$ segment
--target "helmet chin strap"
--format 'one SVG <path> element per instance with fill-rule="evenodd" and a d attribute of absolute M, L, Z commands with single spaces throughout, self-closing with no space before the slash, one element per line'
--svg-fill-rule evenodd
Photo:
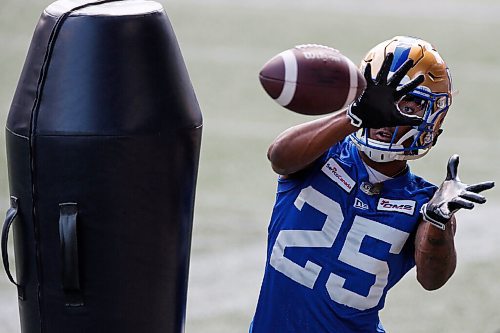
<path fill-rule="evenodd" d="M 370 159 L 375 162 L 382 163 L 390 162 L 396 160 L 400 152 L 394 152 L 381 150 L 367 146 L 359 144 L 357 141 L 353 141 L 357 147 L 359 151 L 363 152 Z M 372 146 L 383 148 L 388 148 L 390 144 L 376 140 L 368 138 L 367 140 L 371 147 Z M 397 148 L 402 148 L 402 145 L 392 145 L 392 147 Z"/>

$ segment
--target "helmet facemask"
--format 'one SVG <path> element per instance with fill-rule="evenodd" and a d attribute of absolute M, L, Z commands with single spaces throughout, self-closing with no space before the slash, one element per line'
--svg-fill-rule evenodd
<path fill-rule="evenodd" d="M 447 94 L 436 94 L 428 92 L 424 87 L 419 87 L 413 91 L 408 95 L 417 98 L 425 103 L 425 108 L 422 116 L 423 122 L 418 126 L 413 126 L 403 135 L 398 140 L 398 133 L 403 129 L 399 126 L 395 127 L 390 142 L 385 142 L 376 140 L 369 137 L 369 128 L 363 128 L 352 134 L 351 138 L 361 152 L 362 151 L 371 159 L 377 162 L 389 162 L 395 160 L 410 160 L 417 159 L 425 155 L 435 143 L 440 132 L 440 126 L 448 109 L 450 104 Z"/>

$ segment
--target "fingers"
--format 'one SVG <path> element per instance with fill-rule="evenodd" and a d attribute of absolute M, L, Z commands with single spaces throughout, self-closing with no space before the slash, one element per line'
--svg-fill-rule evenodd
<path fill-rule="evenodd" d="M 457 197 L 453 199 L 448 203 L 448 207 L 450 211 L 450 212 L 454 212 L 462 208 L 467 209 L 471 210 L 470 209 L 474 208 L 474 204 L 471 202 L 467 200 L 460 197 Z"/>
<path fill-rule="evenodd" d="M 371 72 L 371 64 L 369 63 L 367 63 L 365 67 L 364 74 L 365 79 L 367 83 L 367 86 L 372 84 L 373 82 L 373 80 Z"/>
<path fill-rule="evenodd" d="M 457 172 L 458 171 L 459 157 L 456 153 L 450 157 L 450 158 L 447 165 L 447 173 L 446 180 L 459 180 Z M 471 191 L 474 192 L 476 191 Z"/>
<path fill-rule="evenodd" d="M 407 94 L 412 91 L 418 86 L 423 83 L 425 79 L 424 75 L 420 75 L 405 85 L 395 92 L 395 99 L 398 100 L 400 99 Z M 391 83 L 392 85 L 392 80 Z"/>
<path fill-rule="evenodd" d="M 486 198 L 483 196 L 479 194 L 473 192 L 469 192 L 467 191 L 463 193 L 458 196 L 469 201 L 476 203 L 482 204 L 486 202 Z"/>
<path fill-rule="evenodd" d="M 483 196 L 479 194 L 472 192 L 467 192 L 467 191 L 454 198 L 448 203 L 448 207 L 451 212 L 454 212 L 462 208 L 471 210 L 470 209 L 474 208 L 474 203 L 477 203 L 482 204 L 486 202 L 486 198 Z"/>
<path fill-rule="evenodd" d="M 407 73 L 413 66 L 414 63 L 412 59 L 407 59 L 404 64 L 401 66 L 399 68 L 393 75 L 389 81 L 389 86 L 396 88 L 400 83 L 403 78 Z"/>
<path fill-rule="evenodd" d="M 496 184 L 492 181 L 488 181 L 484 182 L 475 184 L 469 185 L 466 187 L 466 191 L 477 193 L 493 188 L 495 185 Z"/>
<path fill-rule="evenodd" d="M 385 85 L 387 82 L 387 77 L 389 73 L 392 62 L 394 57 L 393 53 L 388 53 L 385 58 L 383 63 L 377 75 L 376 79 L 376 83 L 379 85 Z"/>

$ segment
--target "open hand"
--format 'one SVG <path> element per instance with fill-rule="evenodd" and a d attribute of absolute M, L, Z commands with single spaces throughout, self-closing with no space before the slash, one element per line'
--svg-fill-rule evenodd
<path fill-rule="evenodd" d="M 424 81 L 424 76 L 420 75 L 399 89 L 398 88 L 401 81 L 413 65 L 413 60 L 409 59 L 388 79 L 391 65 L 394 57 L 393 53 L 388 53 L 374 81 L 371 75 L 371 64 L 367 63 L 364 74 L 367 84 L 366 88 L 359 98 L 349 106 L 348 115 L 351 119 L 351 122 L 354 126 L 368 128 L 374 128 L 391 127 L 401 125 L 419 126 L 422 122 L 422 118 L 414 115 L 407 115 L 402 113 L 398 108 L 397 104 L 402 97 L 413 90 Z"/>
<path fill-rule="evenodd" d="M 451 218 L 454 213 L 461 208 L 472 209 L 475 203 L 481 204 L 486 202 L 486 198 L 479 193 L 494 187 L 494 182 L 490 181 L 469 185 L 462 183 L 457 175 L 459 160 L 459 155 L 455 155 L 451 156 L 448 162 L 446 178 L 429 202 L 422 207 L 422 213 L 425 220 L 444 230 L 446 224 Z"/>

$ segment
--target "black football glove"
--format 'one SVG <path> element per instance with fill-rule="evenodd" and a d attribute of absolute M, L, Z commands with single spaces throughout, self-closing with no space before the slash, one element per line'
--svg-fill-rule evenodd
<path fill-rule="evenodd" d="M 413 60 L 409 59 L 388 80 L 388 76 L 393 59 L 393 53 L 388 53 L 374 81 L 371 76 L 371 64 L 367 63 L 364 74 L 367 84 L 366 88 L 359 98 L 348 107 L 348 114 L 352 124 L 357 127 L 372 128 L 392 127 L 401 125 L 419 126 L 423 119 L 414 115 L 405 115 L 399 109 L 397 104 L 404 95 L 413 90 L 424 81 L 424 76 L 420 75 L 399 89 L 397 89 L 402 79 L 413 66 Z"/>
<path fill-rule="evenodd" d="M 431 223 L 444 231 L 447 224 L 455 212 L 461 208 L 470 209 L 474 208 L 474 203 L 479 203 L 481 204 L 486 202 L 486 198 L 478 193 L 494 187 L 494 182 L 490 181 L 469 185 L 462 183 L 459 178 L 457 172 L 459 161 L 459 156 L 455 154 L 451 156 L 448 162 L 446 178 L 429 202 L 422 206 L 421 212 L 425 220 Z"/>

